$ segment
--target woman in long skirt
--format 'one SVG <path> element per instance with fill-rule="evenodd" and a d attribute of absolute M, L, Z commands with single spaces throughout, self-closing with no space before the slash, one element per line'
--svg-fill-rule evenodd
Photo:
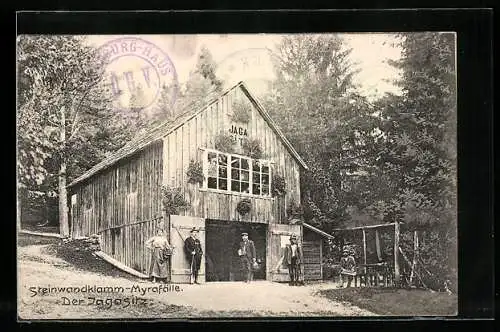
<path fill-rule="evenodd" d="M 151 252 L 151 262 L 149 270 L 149 275 L 153 282 L 156 282 L 157 279 L 167 283 L 169 275 L 170 256 L 172 249 L 167 239 L 164 235 L 163 229 L 158 229 L 157 234 L 146 241 L 146 246 Z"/>

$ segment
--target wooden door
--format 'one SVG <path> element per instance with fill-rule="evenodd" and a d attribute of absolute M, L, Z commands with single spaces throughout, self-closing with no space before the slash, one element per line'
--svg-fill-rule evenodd
<path fill-rule="evenodd" d="M 276 224 L 269 224 L 267 259 L 268 264 L 266 265 L 267 273 L 267 279 L 270 280 L 280 282 L 289 281 L 289 275 L 287 267 L 283 264 L 284 250 L 287 243 L 288 245 L 290 235 L 294 234 L 301 238 L 302 238 L 302 225 Z"/>
<path fill-rule="evenodd" d="M 199 239 L 201 243 L 204 254 L 202 258 L 198 279 L 201 282 L 205 282 L 205 220 L 202 218 L 198 218 L 185 216 L 171 215 L 170 218 L 170 239 L 171 243 L 174 247 L 174 251 L 172 256 L 171 273 L 171 283 L 190 283 L 190 265 L 191 263 L 184 251 L 184 242 L 186 238 L 190 236 L 190 230 L 195 226 L 199 231 Z"/>

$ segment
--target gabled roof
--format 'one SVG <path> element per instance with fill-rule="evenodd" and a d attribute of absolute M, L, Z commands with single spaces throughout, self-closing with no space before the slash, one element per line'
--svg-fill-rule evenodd
<path fill-rule="evenodd" d="M 224 92 L 211 99 L 209 103 L 193 112 L 190 108 L 177 117 L 173 120 L 166 121 L 149 129 L 142 135 L 133 139 L 118 150 L 102 161 L 91 168 L 68 185 L 68 187 L 72 187 L 98 173 L 112 166 L 119 161 L 140 151 L 148 146 L 157 142 L 199 114 L 223 96 L 235 89 L 240 87 L 247 96 L 254 104 L 258 111 L 282 142 L 289 152 L 294 158 L 303 168 L 308 169 L 308 167 L 300 156 L 283 134 L 276 124 L 271 118 L 268 113 L 256 98 L 250 92 L 243 82 L 240 82 L 235 85 Z"/>

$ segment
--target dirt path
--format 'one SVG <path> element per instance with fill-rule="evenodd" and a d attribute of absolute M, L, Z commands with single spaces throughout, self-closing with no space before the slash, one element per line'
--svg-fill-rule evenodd
<path fill-rule="evenodd" d="M 318 290 L 336 287 L 336 284 L 320 284 L 301 287 L 291 287 L 287 285 L 262 281 L 250 283 L 221 282 L 207 283 L 203 285 L 176 285 L 167 285 L 159 289 L 157 284 L 141 280 L 134 281 L 119 277 L 104 276 L 96 273 L 78 271 L 64 261 L 44 252 L 45 245 L 33 245 L 19 248 L 18 253 L 19 288 L 18 290 L 20 319 L 65 319 L 134 318 L 165 318 L 216 317 L 321 316 L 337 317 L 346 316 L 373 316 L 374 314 L 344 303 L 336 303 L 315 294 Z M 114 293 L 102 288 L 117 287 Z M 81 287 L 86 285 L 92 289 L 84 292 Z M 49 292 L 44 288 L 57 287 L 57 292 L 53 289 Z M 75 289 L 61 287 L 79 287 L 78 294 Z"/>

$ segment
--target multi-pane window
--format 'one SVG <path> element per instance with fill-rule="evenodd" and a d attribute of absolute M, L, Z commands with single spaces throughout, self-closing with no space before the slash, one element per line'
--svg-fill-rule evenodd
<path fill-rule="evenodd" d="M 227 155 L 220 153 L 212 152 L 207 153 L 208 171 L 208 180 L 207 184 L 208 188 L 213 189 L 227 190 L 228 186 L 228 182 L 227 180 L 228 174 L 228 170 Z"/>
<path fill-rule="evenodd" d="M 270 169 L 268 164 L 257 161 L 254 161 L 252 169 L 253 171 L 253 177 L 252 194 L 259 195 L 268 196 L 270 193 Z"/>
<path fill-rule="evenodd" d="M 243 193 L 261 196 L 270 196 L 270 169 L 268 161 L 258 160 L 254 160 L 250 158 L 213 151 L 207 151 L 206 157 L 207 188 L 238 193 Z"/>
<path fill-rule="evenodd" d="M 250 193 L 250 172 L 249 165 L 251 161 L 249 159 L 233 156 L 231 156 L 231 191 L 236 192 Z"/>

